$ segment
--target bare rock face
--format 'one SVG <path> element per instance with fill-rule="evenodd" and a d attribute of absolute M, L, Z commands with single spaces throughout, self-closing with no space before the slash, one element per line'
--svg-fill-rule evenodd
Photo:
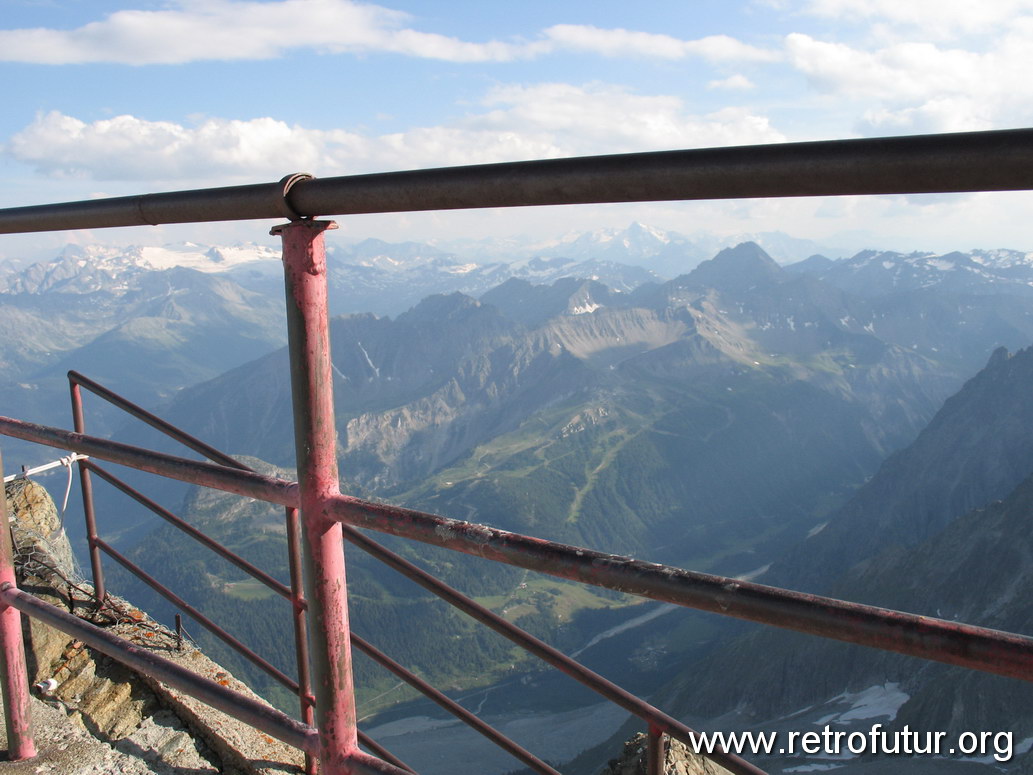
<path fill-rule="evenodd" d="M 22 557 L 34 553 L 40 562 L 50 566 L 60 574 L 67 577 L 74 572 L 75 565 L 72 551 L 54 502 L 45 488 L 30 479 L 22 478 L 4 484 L 8 514 L 15 517 L 13 533 L 16 550 Z"/>
<path fill-rule="evenodd" d="M 161 709 L 159 700 L 131 671 L 65 633 L 34 619 L 26 619 L 26 658 L 30 678 L 42 703 L 64 712 L 75 728 L 118 750 L 145 758 L 147 766 L 133 761 L 108 769 L 91 759 L 78 768 L 66 762 L 60 771 L 70 773 L 130 771 L 171 771 L 186 768 L 201 775 L 218 771 L 206 746 L 190 737 L 177 717 Z M 103 614 L 96 612 L 90 585 L 80 580 L 76 572 L 72 552 L 53 501 L 45 488 L 30 480 L 18 479 L 4 485 L 19 571 L 19 586 L 45 601 L 101 625 L 130 631 L 118 633 L 133 640 L 134 632 L 157 639 L 161 632 L 157 624 L 119 598 L 111 598 Z M 166 648 L 174 644 L 166 635 Z M 43 763 L 49 760 L 45 749 Z M 104 753 L 108 759 L 116 754 Z"/>
<path fill-rule="evenodd" d="M 666 737 L 665 746 L 665 759 L 662 771 L 666 775 L 729 775 L 729 771 L 722 767 L 689 750 L 682 742 Z M 647 745 L 647 735 L 639 733 L 626 742 L 621 756 L 617 760 L 612 760 L 600 775 L 646 775 L 647 771 L 646 753 Z"/>
<path fill-rule="evenodd" d="M 151 678 L 140 675 L 74 637 L 34 619 L 26 619 L 26 659 L 37 711 L 65 721 L 42 730 L 41 756 L 25 764 L 25 772 L 94 775 L 101 773 L 172 775 L 279 775 L 302 772 L 304 758 L 302 753 Z M 6 486 L 20 588 L 52 605 L 76 614 L 142 649 L 149 649 L 253 700 L 262 700 L 229 673 L 124 599 L 108 594 L 99 609 L 91 585 L 79 577 L 54 504 L 45 488 L 27 480 L 16 480 Z M 91 751 L 78 762 L 65 755 L 67 743 L 47 745 L 55 733 Z"/>

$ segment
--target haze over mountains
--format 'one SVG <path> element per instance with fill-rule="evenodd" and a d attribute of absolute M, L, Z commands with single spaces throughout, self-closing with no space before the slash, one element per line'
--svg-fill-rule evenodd
<path fill-rule="evenodd" d="M 1025 634 L 1031 632 L 1031 570 L 1028 523 L 1033 505 L 1033 446 L 1028 440 L 1033 421 L 1029 389 L 1033 375 L 1033 347 L 1010 355 L 1002 348 L 994 353 L 988 365 L 947 402 L 912 444 L 887 459 L 876 474 L 820 527 L 776 561 L 759 582 L 811 590 L 848 600 Z M 682 667 L 657 700 L 670 702 L 680 711 L 729 728 L 790 726 L 796 729 L 831 718 L 840 730 L 880 721 L 889 729 L 943 730 L 953 737 L 970 730 L 1010 732 L 1019 754 L 1025 755 L 1033 742 L 1033 692 L 1021 682 L 790 633 L 752 628 L 751 634 L 728 641 L 699 663 Z M 870 713 L 849 714 L 851 701 L 866 694 L 872 699 Z M 774 760 L 763 763 L 778 773 L 788 763 Z M 1024 771 L 1021 756 L 1009 765 Z"/>
<path fill-rule="evenodd" d="M 1033 466 L 1032 366 L 1033 255 L 1007 249 L 935 254 L 866 251 L 837 261 L 819 255 L 783 266 L 756 243 L 745 242 L 695 261 L 689 241 L 635 225 L 622 234 L 579 237 L 509 262 L 474 262 L 434 246 L 362 242 L 331 255 L 331 296 L 337 312 L 331 330 L 341 467 L 348 488 L 360 494 L 545 537 L 689 567 L 926 611 L 940 598 L 954 615 L 1028 632 L 1023 544 L 1009 539 L 1020 523 Z M 7 414 L 66 426 L 64 368 L 80 369 L 228 452 L 289 470 L 293 453 L 279 264 L 266 248 L 178 248 L 68 251 L 51 264 L 0 276 L 2 325 L 22 336 L 5 339 Z M 742 627 L 679 611 L 640 621 L 653 607 L 394 541 L 415 559 L 500 612 L 638 691 L 654 693 L 684 714 L 729 713 L 728 724 L 775 722 L 807 703 L 844 716 L 874 686 L 899 717 L 1005 725 L 986 703 L 970 712 L 960 687 L 984 693 L 982 681 L 923 668 L 923 682 L 879 656 L 845 657 L 835 647 L 768 634 L 731 641 Z M 535 667 L 351 552 L 349 559 L 355 629 L 444 685 L 475 693 L 488 713 L 512 713 L 489 687 L 515 680 L 543 720 L 591 701 L 550 687 Z M 188 600 L 216 610 L 287 670 L 291 639 L 274 627 L 279 604 L 162 529 L 133 550 L 150 523 L 120 502 L 100 522 L 153 571 L 168 574 Z M 276 513 L 191 491 L 183 504 L 189 518 L 280 577 L 287 571 Z M 370 702 L 394 683 L 360 666 L 362 699 Z M 177 570 L 155 558 L 154 545 L 191 558 Z M 584 744 L 609 746 L 612 759 L 614 722 Z M 127 425 L 118 438 L 152 446 L 152 438 Z M 1009 728 L 1033 736 L 1033 727 L 1019 711 Z M 770 674 L 808 673 L 770 688 Z M 448 656 L 459 648 L 469 656 L 465 673 Z M 397 754 L 419 766 L 400 735 Z M 1005 555 L 1015 574 L 985 560 Z M 993 695 L 1006 708 L 1019 688 Z M 101 415 L 100 430 L 117 428 L 110 415 Z M 165 493 L 174 510 L 183 494 Z M 161 610 L 137 588 L 141 603 Z"/>
<path fill-rule="evenodd" d="M 12 415 L 59 425 L 66 416 L 63 373 L 77 364 L 90 364 L 93 376 L 116 390 L 128 390 L 144 406 L 167 398 L 180 388 L 218 375 L 283 343 L 282 276 L 277 250 L 262 245 L 208 246 L 184 243 L 162 247 L 69 246 L 53 259 L 28 265 L 11 260 L 0 268 L 0 363 L 4 368 L 0 387 Z M 398 315 L 431 294 L 459 291 L 477 296 L 514 276 L 543 283 L 563 277 L 592 277 L 623 291 L 688 270 L 732 239 L 701 235 L 687 237 L 634 223 L 625 231 L 603 230 L 546 242 L 485 240 L 436 246 L 369 239 L 353 244 L 331 243 L 331 309 L 334 314 L 368 312 L 383 315 Z M 761 235 L 784 261 L 801 258 L 820 246 L 777 233 Z M 103 410 L 93 430 L 110 432 Z M 15 446 L 31 458 L 31 448 Z M 147 368 L 124 368 L 130 362 Z"/>

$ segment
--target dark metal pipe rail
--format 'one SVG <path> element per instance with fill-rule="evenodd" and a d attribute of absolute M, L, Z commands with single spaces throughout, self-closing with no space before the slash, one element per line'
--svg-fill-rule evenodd
<path fill-rule="evenodd" d="M 964 624 L 858 604 L 612 555 L 412 510 L 372 503 L 341 495 L 329 500 L 330 512 L 343 523 L 403 537 L 562 578 L 692 608 L 1024 680 L 1033 682 L 1033 638 Z M 297 485 L 263 475 L 180 458 L 46 426 L 0 417 L 0 434 L 97 457 L 172 478 L 289 506 L 297 504 Z"/>
<path fill-rule="evenodd" d="M 0 585 L 0 599 L 6 604 L 65 633 L 72 635 L 88 645 L 144 674 L 158 679 L 179 690 L 292 746 L 310 753 L 318 751 L 318 737 L 316 731 L 265 704 L 241 695 L 158 655 L 151 651 L 128 642 L 67 612 L 61 610 L 9 584 Z"/>
<path fill-rule="evenodd" d="M 294 176 L 278 182 L 14 208 L 0 210 L 0 233 L 23 233 L 71 229 L 328 215 L 617 202 L 1022 190 L 1033 188 L 1033 129 L 760 145 L 613 155 L 479 165 L 317 179 Z"/>
<path fill-rule="evenodd" d="M 485 526 L 402 508 L 367 502 L 341 495 L 334 500 L 332 515 L 346 524 L 406 538 L 566 579 L 718 614 L 1033 682 L 1033 638 L 1026 636 L 917 615 L 657 564 L 539 539 Z"/>

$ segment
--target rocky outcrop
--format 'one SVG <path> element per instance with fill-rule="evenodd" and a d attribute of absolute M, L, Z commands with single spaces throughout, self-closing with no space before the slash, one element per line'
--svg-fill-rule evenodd
<path fill-rule="evenodd" d="M 21 566 L 34 559 L 38 563 L 42 563 L 65 576 L 74 573 L 75 565 L 72 551 L 54 502 L 45 488 L 28 478 L 18 478 L 4 485 L 8 506 L 8 513 L 16 516 L 17 520 L 13 528 L 13 535 Z M 43 567 L 34 566 L 29 572 L 42 571 Z"/>
<path fill-rule="evenodd" d="M 136 673 L 67 634 L 30 618 L 25 626 L 26 658 L 35 693 L 33 715 L 41 726 L 37 735 L 40 757 L 33 761 L 33 772 L 59 772 L 68 775 L 116 772 L 131 773 L 232 773 L 236 775 L 301 772 L 301 753 L 156 681 Z M 46 490 L 31 480 L 19 479 L 5 486 L 15 545 L 20 588 L 53 605 L 68 610 L 138 646 L 148 648 L 253 699 L 260 699 L 219 665 L 123 599 L 109 595 L 99 609 L 91 586 L 79 577 L 54 504 Z M 88 753 L 85 759 L 72 761 L 65 755 L 69 745 Z"/>
<path fill-rule="evenodd" d="M 662 772 L 666 775 L 728 775 L 728 770 L 689 750 L 685 744 L 672 738 L 666 738 L 664 766 Z M 624 750 L 619 758 L 612 761 L 599 775 L 647 775 L 646 751 L 647 747 L 647 735 L 639 733 L 625 743 Z"/>

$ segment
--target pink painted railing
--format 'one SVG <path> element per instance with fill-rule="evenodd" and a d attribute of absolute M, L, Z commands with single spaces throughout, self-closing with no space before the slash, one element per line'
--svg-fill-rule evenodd
<path fill-rule="evenodd" d="M 155 474 L 285 506 L 292 584 L 284 586 L 190 527 L 186 532 L 291 601 L 298 660 L 297 681 L 259 660 L 264 669 L 299 695 L 302 722 L 248 699 L 17 590 L 9 539 L 0 542 L 0 647 L 11 759 L 34 756 L 18 611 L 70 633 L 96 648 L 306 752 L 306 766 L 330 775 L 409 772 L 402 763 L 357 731 L 351 671 L 351 647 L 359 648 L 541 773 L 555 772 L 349 631 L 343 542 L 350 542 L 646 722 L 651 774 L 660 772 L 664 734 L 692 745 L 696 732 L 525 632 L 382 547 L 356 528 L 391 534 L 539 572 L 683 606 L 1025 680 L 1033 681 L 1033 638 L 872 607 L 609 555 L 422 512 L 368 502 L 339 493 L 329 346 L 324 233 L 333 223 L 311 219 L 320 214 L 657 200 L 1033 189 L 1033 129 L 993 132 L 684 151 L 490 165 L 316 180 L 304 175 L 289 176 L 279 183 L 0 210 L 0 233 L 287 216 L 291 222 L 274 230 L 283 243 L 298 482 L 263 476 L 76 373 L 70 374 L 75 432 L 0 417 L 0 434 L 72 451 Z M 137 568 L 98 536 L 90 475 L 96 474 L 182 530 L 186 524 L 91 461 L 80 461 L 91 565 L 98 601 L 106 596 L 101 555 L 110 555 L 252 660 L 256 654 Z M 85 435 L 80 388 L 86 388 L 172 436 L 213 462 L 181 458 Z M 709 756 L 733 773 L 761 773 L 756 767 L 725 751 Z"/>

